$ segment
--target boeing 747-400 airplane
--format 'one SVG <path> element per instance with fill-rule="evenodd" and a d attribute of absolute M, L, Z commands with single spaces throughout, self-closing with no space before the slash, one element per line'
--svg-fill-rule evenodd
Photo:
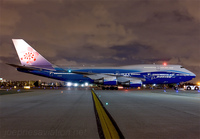
<path fill-rule="evenodd" d="M 99 68 L 95 67 L 89 68 L 84 67 L 78 68 L 61 68 L 56 66 L 52 64 L 47 60 L 28 44 L 22 39 L 12 39 L 13 42 L 20 60 L 21 65 L 9 64 L 10 65 L 17 68 L 18 71 L 32 74 L 42 76 L 59 80 L 68 82 L 77 83 L 89 83 L 105 85 L 115 86 L 119 85 L 133 87 L 138 87 L 144 84 L 163 84 L 176 83 L 185 82 L 190 80 L 196 76 L 195 74 L 180 65 L 161 65 L 151 64 L 135 65 L 116 67 L 103 67 Z"/>

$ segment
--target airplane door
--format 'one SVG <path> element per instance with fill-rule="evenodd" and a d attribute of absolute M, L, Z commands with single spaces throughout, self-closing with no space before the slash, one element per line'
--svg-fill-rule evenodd
<path fill-rule="evenodd" d="M 50 77 L 53 77 L 54 73 L 52 72 L 49 73 Z"/>

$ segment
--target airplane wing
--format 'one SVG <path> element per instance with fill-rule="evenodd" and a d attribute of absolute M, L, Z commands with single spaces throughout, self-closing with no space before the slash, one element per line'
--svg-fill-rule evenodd
<path fill-rule="evenodd" d="M 128 77 L 120 75 L 109 74 L 99 73 L 84 72 L 76 71 L 72 71 L 72 73 L 81 74 L 85 76 L 83 77 L 87 77 L 95 81 L 93 82 L 96 83 L 103 83 L 104 85 L 107 84 L 112 84 L 113 81 L 113 85 L 117 83 L 115 82 L 118 82 L 123 85 L 130 85 L 141 84 L 143 83 L 141 82 L 146 80 L 143 78 L 132 77 Z"/>
<path fill-rule="evenodd" d="M 145 81 L 145 79 L 144 78 L 130 77 L 121 75 L 109 74 L 99 73 L 85 72 L 76 71 L 72 71 L 72 73 L 81 74 L 85 76 L 86 77 L 88 77 L 92 79 L 104 78 L 105 77 L 111 77 L 115 76 L 116 77 L 122 81 L 127 81 L 132 79 L 135 80 L 140 80 Z"/>
<path fill-rule="evenodd" d="M 87 72 L 73 71 L 72 72 L 72 73 L 79 74 L 81 74 L 85 76 L 83 77 L 87 77 L 95 81 L 94 82 L 94 83 L 107 84 L 114 84 L 112 85 L 116 84 L 117 79 L 115 78 L 117 77 L 110 74 L 97 73 Z"/>

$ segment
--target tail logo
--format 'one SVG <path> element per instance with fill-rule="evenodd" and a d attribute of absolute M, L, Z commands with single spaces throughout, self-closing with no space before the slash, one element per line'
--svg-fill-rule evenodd
<path fill-rule="evenodd" d="M 38 57 L 39 53 L 35 51 L 30 47 L 29 48 L 28 46 L 27 51 L 22 51 L 21 54 L 21 58 L 20 59 L 28 64 L 28 63 L 32 63 L 35 62 L 37 57 Z"/>

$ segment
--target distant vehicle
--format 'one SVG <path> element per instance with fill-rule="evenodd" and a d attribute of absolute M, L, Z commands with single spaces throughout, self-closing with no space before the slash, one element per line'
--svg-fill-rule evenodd
<path fill-rule="evenodd" d="M 104 67 L 96 68 L 98 67 L 65 68 L 61 68 L 57 66 L 53 65 L 47 60 L 28 44 L 22 39 L 12 39 L 17 52 L 19 58 L 22 65 L 8 64 L 17 68 L 18 71 L 32 74 L 42 76 L 59 80 L 67 82 L 70 84 L 86 84 L 90 83 L 95 84 L 99 84 L 103 86 L 111 86 L 106 88 L 114 89 L 117 86 L 137 87 L 141 87 L 142 84 L 165 84 L 185 82 L 190 80 L 196 77 L 196 75 L 190 71 L 186 69 L 180 65 L 167 65 L 166 63 L 162 65 L 151 64 L 135 65 L 116 67 Z"/>
<path fill-rule="evenodd" d="M 200 86 L 196 85 L 184 85 L 184 90 L 199 90 L 200 88 Z"/>

